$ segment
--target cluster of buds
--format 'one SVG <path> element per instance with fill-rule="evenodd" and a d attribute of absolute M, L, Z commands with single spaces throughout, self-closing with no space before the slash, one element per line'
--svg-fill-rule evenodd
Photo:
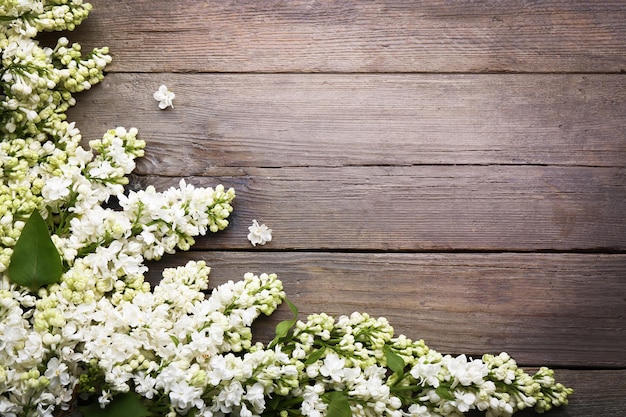
<path fill-rule="evenodd" d="M 59 166 L 64 166 L 75 154 L 81 139 L 80 133 L 73 124 L 66 121 L 66 111 L 75 104 L 73 93 L 87 89 L 102 80 L 104 67 L 111 61 L 107 48 L 96 49 L 85 56 L 81 55 L 80 46 L 76 44 L 70 46 L 67 38 L 60 38 L 54 48 L 41 46 L 34 37 L 41 31 L 70 30 L 85 20 L 92 6 L 79 0 L 36 0 L 26 1 L 8 0 L 0 4 L 0 51 L 0 134 L 2 138 L 0 145 L 0 169 L 2 173 L 0 188 L 0 271 L 5 269 L 11 254 L 11 248 L 20 234 L 26 217 L 36 208 L 40 208 L 45 203 L 41 193 L 51 174 L 59 175 Z"/>
<path fill-rule="evenodd" d="M 471 410 L 481 410 L 489 417 L 510 417 L 515 411 L 532 408 L 539 413 L 567 403 L 567 397 L 573 391 L 554 380 L 552 370 L 542 367 L 534 376 L 524 372 L 508 354 L 485 355 L 480 359 L 469 358 L 465 355 L 454 356 L 441 354 L 425 345 L 423 341 L 413 341 L 402 335 L 396 337 L 392 328 L 386 319 L 373 317 L 360 313 L 334 318 L 323 313 L 309 316 L 306 322 L 295 321 L 293 331 L 280 338 L 278 345 L 285 352 L 289 353 L 297 369 L 301 369 L 299 385 L 283 397 L 275 399 L 275 408 L 312 417 L 318 417 L 328 413 L 328 409 L 340 409 L 355 416 L 427 417 L 446 416 L 459 416 Z"/>

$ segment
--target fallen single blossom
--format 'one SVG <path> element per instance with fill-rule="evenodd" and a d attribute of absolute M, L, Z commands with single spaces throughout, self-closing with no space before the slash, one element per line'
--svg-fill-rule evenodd
<path fill-rule="evenodd" d="M 270 229 L 264 224 L 259 225 L 258 221 L 254 218 L 252 225 L 248 227 L 249 232 L 250 232 L 247 236 L 248 239 L 252 244 L 254 246 L 258 245 L 256 244 L 263 245 L 272 240 L 272 230 Z"/>
<path fill-rule="evenodd" d="M 175 97 L 174 93 L 170 91 L 166 85 L 161 85 L 157 91 L 153 95 L 154 99 L 159 101 L 159 109 L 165 109 L 168 107 L 174 107 L 172 102 Z"/>

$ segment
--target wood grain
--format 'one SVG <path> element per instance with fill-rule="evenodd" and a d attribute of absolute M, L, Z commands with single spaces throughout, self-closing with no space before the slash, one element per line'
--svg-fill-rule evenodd
<path fill-rule="evenodd" d="M 217 240 L 201 239 L 197 244 L 197 248 L 247 248 L 247 228 L 255 218 L 274 229 L 274 240 L 263 248 L 270 250 L 283 249 L 385 250 L 396 251 L 471 250 L 494 251 L 565 250 L 601 250 L 618 251 L 626 249 L 626 224 L 623 219 L 626 208 L 626 168 L 464 166 L 432 166 L 388 167 L 366 167 L 322 168 L 317 167 L 272 169 L 254 168 L 238 168 L 234 176 L 212 177 L 189 177 L 186 182 L 201 186 L 215 186 L 219 182 L 238 191 L 231 225 Z M 133 177 L 131 187 L 140 188 L 152 184 L 161 189 L 178 185 L 179 178 L 151 177 Z"/>
<path fill-rule="evenodd" d="M 150 280 L 157 282 L 162 268 L 182 265 L 189 260 L 205 260 L 212 269 L 210 277 L 212 288 L 229 280 L 240 280 L 246 272 L 263 273 L 276 273 L 283 282 L 288 296 L 300 308 L 302 320 L 309 314 L 323 312 L 336 316 L 356 311 L 387 317 L 397 332 L 414 339 L 424 339 L 429 346 L 445 353 L 467 353 L 480 357 L 481 353 L 507 351 L 525 366 L 547 365 L 561 367 L 583 365 L 587 366 L 626 367 L 626 353 L 622 343 L 626 338 L 626 281 L 624 277 L 626 255 L 528 254 L 428 254 L 272 252 L 248 251 L 196 251 L 168 257 L 151 265 Z M 271 340 L 276 322 L 289 318 L 290 313 L 286 307 L 257 327 L 259 340 Z"/>
<path fill-rule="evenodd" d="M 376 0 L 364 2 L 319 0 L 224 1 L 168 0 L 91 0 L 94 7 L 91 17 L 70 37 L 88 47 L 107 45 L 112 48 L 115 59 L 111 71 L 132 72 L 369 72 L 617 72 L 626 70 L 626 8 L 623 1 L 539 1 L 531 2 L 511 0 L 493 2 Z"/>
<path fill-rule="evenodd" d="M 527 164 L 621 166 L 626 165 L 626 77 L 618 75 L 305 75 L 109 74 L 102 85 L 78 96 L 79 104 L 69 114 L 88 139 L 98 138 L 108 129 L 117 125 L 139 127 L 141 137 L 148 141 L 147 156 L 139 162 L 138 173 L 167 175 L 203 175 L 220 171 L 222 167 L 248 167 L 452 164 Z M 177 94 L 173 108 L 161 112 L 151 95 L 164 82 Z"/>

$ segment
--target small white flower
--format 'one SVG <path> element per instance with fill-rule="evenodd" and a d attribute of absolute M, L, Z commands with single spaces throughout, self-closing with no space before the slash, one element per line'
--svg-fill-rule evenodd
<path fill-rule="evenodd" d="M 47 367 L 44 376 L 50 380 L 51 387 L 54 387 L 60 383 L 60 384 L 64 386 L 70 384 L 70 376 L 67 365 L 59 360 L 60 359 L 56 357 L 52 357 L 48 362 Z"/>
<path fill-rule="evenodd" d="M 264 389 L 263 384 L 257 382 L 251 386 L 247 386 L 246 393 L 243 398 L 247 401 L 253 406 L 254 410 L 260 413 L 264 410 L 265 406 L 265 402 Z"/>
<path fill-rule="evenodd" d="M 323 376 L 331 378 L 333 381 L 337 382 L 341 381 L 342 377 L 344 376 L 345 360 L 337 355 L 331 352 L 324 360 L 324 364 L 320 367 L 320 372 Z"/>
<path fill-rule="evenodd" d="M 42 190 L 42 196 L 49 202 L 53 202 L 62 199 L 66 197 L 71 193 L 69 188 L 72 183 L 71 179 L 62 177 L 52 177 L 46 181 Z"/>
<path fill-rule="evenodd" d="M 454 391 L 455 401 L 455 405 L 460 412 L 464 413 L 474 408 L 474 401 L 477 399 L 473 393 L 456 390 Z"/>
<path fill-rule="evenodd" d="M 272 240 L 272 230 L 270 229 L 264 224 L 259 225 L 258 221 L 255 219 L 252 224 L 248 229 L 250 233 L 247 236 L 248 240 L 251 242 L 253 246 L 256 246 L 257 244 L 262 245 Z"/>
<path fill-rule="evenodd" d="M 166 85 L 161 85 L 157 91 L 153 95 L 155 100 L 159 101 L 159 109 L 165 109 L 169 106 L 173 107 L 172 102 L 176 95 L 168 89 Z"/>
<path fill-rule="evenodd" d="M 107 390 L 103 390 L 101 394 L 98 398 L 98 401 L 101 408 L 103 408 L 107 406 L 111 401 L 113 397 L 113 396 L 111 392 Z"/>
<path fill-rule="evenodd" d="M 425 363 L 426 359 L 425 357 L 420 357 L 417 364 L 412 368 L 410 372 L 413 377 L 417 379 L 418 384 L 422 385 L 427 384 L 435 388 L 439 387 L 440 382 L 438 378 L 440 371 L 441 373 L 442 365 L 441 363 Z"/>

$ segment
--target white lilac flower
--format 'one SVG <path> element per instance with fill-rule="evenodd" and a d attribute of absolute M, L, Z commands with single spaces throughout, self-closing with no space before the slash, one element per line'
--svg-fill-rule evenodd
<path fill-rule="evenodd" d="M 60 384 L 65 386 L 69 384 L 71 380 L 68 365 L 60 361 L 58 357 L 53 357 L 48 361 L 44 375 L 50 382 L 51 389 Z"/>
<path fill-rule="evenodd" d="M 110 390 L 103 390 L 98 398 L 98 401 L 101 407 L 103 408 L 110 403 L 113 397 L 113 396 Z"/>
<path fill-rule="evenodd" d="M 149 374 L 143 371 L 139 371 L 139 372 L 135 374 L 134 380 L 135 392 L 146 398 L 150 400 L 154 398 L 154 395 L 159 392 L 155 389 L 156 379 Z"/>
<path fill-rule="evenodd" d="M 200 408 L 203 404 L 201 397 L 203 390 L 200 388 L 191 386 L 185 381 L 179 381 L 171 385 L 169 393 L 169 398 L 173 407 L 178 411 L 185 414 L 193 407 Z"/>
<path fill-rule="evenodd" d="M 72 183 L 71 179 L 67 178 L 59 177 L 52 177 L 46 181 L 44 186 L 42 190 L 42 195 L 48 204 L 56 202 L 69 196 L 70 192 L 69 188 Z"/>
<path fill-rule="evenodd" d="M 442 367 L 442 363 L 426 363 L 427 358 L 423 356 L 419 358 L 418 363 L 412 368 L 410 372 L 413 377 L 421 384 L 427 384 L 433 388 L 437 388 L 440 384 L 439 377 Z"/>
<path fill-rule="evenodd" d="M 418 404 L 413 404 L 408 408 L 408 412 L 405 414 L 409 417 L 439 417 L 439 415 L 432 412 L 429 408 L 424 405 Z"/>
<path fill-rule="evenodd" d="M 155 100 L 159 101 L 159 109 L 165 109 L 170 106 L 173 107 L 173 103 L 172 102 L 175 97 L 174 93 L 170 91 L 166 85 L 161 85 L 157 91 L 153 95 Z"/>
<path fill-rule="evenodd" d="M 318 383 L 312 386 L 305 386 L 304 388 L 303 399 L 300 410 L 303 415 L 311 417 L 320 417 L 325 413 L 329 406 L 322 400 L 321 395 L 325 392 L 325 388 L 322 384 Z"/>
<path fill-rule="evenodd" d="M 468 360 L 465 354 L 454 357 L 447 355 L 443 358 L 443 364 L 449 371 L 453 380 L 452 387 L 454 387 L 459 383 L 464 386 L 468 386 L 474 384 L 478 385 L 482 383 L 489 370 L 486 364 L 480 360 Z"/>
<path fill-rule="evenodd" d="M 343 377 L 343 373 L 345 366 L 345 360 L 337 355 L 335 354 L 329 354 L 324 360 L 323 364 L 320 368 L 320 374 L 326 377 L 331 379 L 336 382 L 339 382 Z"/>
<path fill-rule="evenodd" d="M 459 411 L 464 413 L 474 408 L 474 402 L 476 398 L 474 394 L 470 392 L 466 392 L 458 390 L 454 390 L 454 398 L 455 396 L 454 405 Z"/>
<path fill-rule="evenodd" d="M 253 246 L 259 245 L 263 245 L 272 240 L 272 230 L 268 228 L 264 223 L 260 225 L 256 219 L 254 219 L 251 226 L 248 227 L 249 233 L 247 237 Z"/>
<path fill-rule="evenodd" d="M 252 405 L 254 411 L 258 413 L 264 410 L 265 404 L 265 389 L 262 383 L 257 382 L 252 385 L 246 387 L 246 393 L 243 398 L 247 402 Z"/>

